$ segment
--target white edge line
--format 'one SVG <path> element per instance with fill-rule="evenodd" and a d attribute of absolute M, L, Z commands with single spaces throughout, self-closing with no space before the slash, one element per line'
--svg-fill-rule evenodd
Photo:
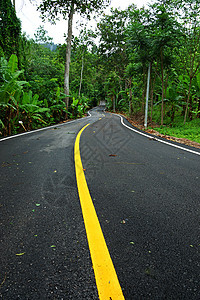
<path fill-rule="evenodd" d="M 157 141 L 171 146 L 185 151 L 198 155 L 200 155 L 200 152 L 197 152 L 183 147 L 176 145 L 172 143 L 167 142 L 159 139 L 155 137 L 155 138 L 153 139 Z M 120 117 L 121 119 L 121 121 L 122 125 L 135 132 L 146 137 L 150 138 L 151 136 L 132 128 L 125 124 L 124 125 L 123 117 L 121 115 L 115 114 L 113 114 Z"/>
<path fill-rule="evenodd" d="M 25 135 L 34 133 L 45 130 L 53 128 L 62 126 L 67 124 L 74 123 L 72 122 L 83 120 L 92 116 L 90 112 L 88 111 L 89 116 L 79 119 L 74 120 L 67 122 L 61 124 L 53 125 L 46 127 L 30 131 L 22 133 L 7 137 L 0 139 L 0 142 L 10 139 L 18 137 Z"/>

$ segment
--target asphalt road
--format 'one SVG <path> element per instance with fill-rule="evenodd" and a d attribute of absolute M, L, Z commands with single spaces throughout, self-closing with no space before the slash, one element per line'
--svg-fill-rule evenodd
<path fill-rule="evenodd" d="M 82 161 L 88 185 L 104 235 L 125 299 L 200 299 L 200 233 L 200 156 L 153 140 L 132 131 L 122 125 L 118 116 L 105 113 L 100 109 L 93 109 L 92 116 L 74 122 L 6 140 L 0 142 L 0 296 L 3 299 L 98 299 L 98 295 L 77 191 L 74 164 L 73 148 L 77 133 L 87 123 L 91 124 L 82 133 L 80 145 Z M 187 147 L 185 148 L 199 153 L 198 149 Z M 133 128 L 128 122 L 123 122 Z"/>

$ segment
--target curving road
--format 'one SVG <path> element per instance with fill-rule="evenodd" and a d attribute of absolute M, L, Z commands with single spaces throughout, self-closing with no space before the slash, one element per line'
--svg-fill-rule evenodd
<path fill-rule="evenodd" d="M 8 299 L 99 299 L 78 195 L 74 164 L 74 144 L 78 133 L 86 124 L 91 123 L 82 133 L 80 143 L 80 150 L 85 175 L 93 202 L 125 299 L 200 299 L 200 280 L 199 275 L 200 255 L 200 150 L 185 146 L 183 150 L 139 134 L 125 119 L 122 125 L 120 116 L 104 113 L 103 108 L 91 109 L 91 116 L 76 121 L 0 141 L 0 264 L 0 298 Z"/>

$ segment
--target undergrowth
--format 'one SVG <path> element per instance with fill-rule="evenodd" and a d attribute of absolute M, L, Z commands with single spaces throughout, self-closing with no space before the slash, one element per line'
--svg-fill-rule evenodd
<path fill-rule="evenodd" d="M 171 124 L 167 126 L 156 127 L 152 128 L 162 134 L 176 137 L 180 138 L 184 138 L 200 143 L 200 119 L 194 119 L 194 120 L 187 122 L 186 122 L 184 126 L 183 122 L 178 122 Z"/>

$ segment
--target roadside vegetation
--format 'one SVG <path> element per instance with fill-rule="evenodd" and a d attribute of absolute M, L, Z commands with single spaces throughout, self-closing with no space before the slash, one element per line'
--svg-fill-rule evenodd
<path fill-rule="evenodd" d="M 159 128 L 155 127 L 153 129 L 164 135 L 166 135 L 181 138 L 185 138 L 189 140 L 194 141 L 198 143 L 200 143 L 200 119 L 194 119 L 194 120 L 187 122 L 184 125 L 182 122 L 173 124 L 168 126 L 158 127 Z"/>
<path fill-rule="evenodd" d="M 142 123 L 144 119 L 144 115 L 147 81 L 147 76 L 149 65 L 151 70 L 148 115 L 148 125 L 161 133 L 190 139 L 200 143 L 200 18 L 200 0 L 156 0 L 146 8 L 139 9 L 133 4 L 125 10 L 111 9 L 109 14 L 101 13 L 96 28 L 92 31 L 80 26 L 80 34 L 76 38 L 72 33 L 73 25 L 71 23 L 71 32 L 67 33 L 68 38 L 66 44 L 55 46 L 42 25 L 35 34 L 35 39 L 30 39 L 21 33 L 21 24 L 15 13 L 15 9 L 11 0 L 2 0 L 0 4 L 0 133 L 3 136 L 54 124 L 78 117 L 82 117 L 89 108 L 95 106 L 102 100 L 106 100 L 108 111 L 120 111 L 132 118 L 136 118 Z M 75 10 L 83 16 L 90 19 L 91 11 L 100 11 L 108 5 L 109 1 L 68 1 L 63 4 L 59 1 L 43 0 L 39 8 L 44 19 L 52 17 L 58 9 L 63 12 L 69 21 L 73 16 Z M 65 85 L 67 76 L 69 76 L 69 85 Z M 70 66 L 66 58 L 70 55 Z M 66 77 L 66 66 L 70 67 Z"/>

